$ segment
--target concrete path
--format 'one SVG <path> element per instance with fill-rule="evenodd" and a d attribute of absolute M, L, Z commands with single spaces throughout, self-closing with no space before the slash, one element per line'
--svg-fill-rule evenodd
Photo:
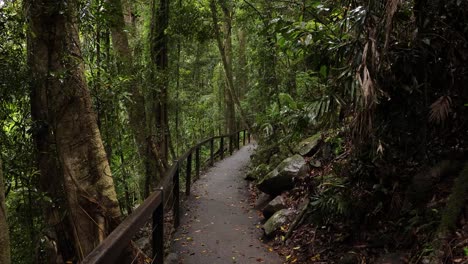
<path fill-rule="evenodd" d="M 184 204 L 185 209 L 182 213 L 181 225 L 174 237 L 173 252 L 178 253 L 179 263 L 190 264 L 215 264 L 238 263 L 242 264 L 259 263 L 278 264 L 283 262 L 275 252 L 270 252 L 267 246 L 260 241 L 262 234 L 259 224 L 259 217 L 256 210 L 250 207 L 248 200 L 248 183 L 243 179 L 246 167 L 250 160 L 250 155 L 254 148 L 253 144 L 242 148 L 231 156 L 219 162 L 204 175 L 194 184 L 191 197 Z"/>

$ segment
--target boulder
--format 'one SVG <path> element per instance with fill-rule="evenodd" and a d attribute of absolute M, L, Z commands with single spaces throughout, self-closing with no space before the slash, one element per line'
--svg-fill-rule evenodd
<path fill-rule="evenodd" d="M 258 182 L 257 187 L 261 191 L 271 195 L 277 195 L 286 190 L 292 189 L 294 187 L 293 178 L 298 177 L 304 177 L 309 171 L 309 167 L 302 156 L 297 154 L 284 160 L 272 171 L 268 173 L 265 177 Z"/>
<path fill-rule="evenodd" d="M 288 221 L 288 217 L 293 213 L 293 211 L 288 209 L 282 209 L 271 216 L 264 225 L 263 228 L 266 236 L 270 236 L 283 225 Z"/>
<path fill-rule="evenodd" d="M 295 151 L 297 153 L 301 155 L 302 156 L 312 156 L 317 151 L 319 147 L 322 142 L 322 137 L 321 133 L 318 133 L 302 141 L 296 146 Z"/>
<path fill-rule="evenodd" d="M 323 167 L 322 166 L 322 165 L 321 161 L 317 160 L 310 160 L 309 163 L 312 167 L 317 168 Z"/>
<path fill-rule="evenodd" d="M 257 209 L 261 209 L 265 207 L 272 199 L 272 197 L 268 194 L 261 192 L 260 192 L 257 197 L 255 203 L 255 208 Z"/>
<path fill-rule="evenodd" d="M 263 208 L 262 212 L 265 218 L 266 219 L 270 218 L 272 215 L 281 210 L 287 208 L 285 202 L 284 198 L 282 196 L 278 196 L 272 200 Z"/>

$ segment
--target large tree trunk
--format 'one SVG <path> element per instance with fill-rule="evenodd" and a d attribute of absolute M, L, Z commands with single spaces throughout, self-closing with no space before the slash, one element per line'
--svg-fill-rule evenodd
<path fill-rule="evenodd" d="M 10 244 L 8 226 L 6 212 L 4 184 L 2 170 L 2 162 L 0 158 L 0 263 L 5 264 L 11 264 L 10 253 Z"/>
<path fill-rule="evenodd" d="M 120 211 L 109 165 L 101 138 L 86 81 L 84 77 L 84 67 L 80 49 L 80 44 L 75 18 L 76 2 L 72 1 L 67 2 L 39 0 L 29 2 L 29 61 L 34 82 L 32 86 L 32 103 L 40 109 L 47 109 L 44 119 L 35 122 L 51 128 L 55 141 L 59 164 L 62 171 L 59 175 L 62 179 L 50 183 L 57 184 L 63 182 L 68 204 L 68 220 L 73 231 L 73 237 L 74 247 L 79 260 L 91 252 L 120 221 Z"/>
<path fill-rule="evenodd" d="M 236 95 L 234 87 L 232 67 L 230 63 L 231 59 L 230 55 L 227 56 L 226 49 L 226 42 L 224 46 L 221 38 L 221 34 L 219 29 L 218 22 L 217 9 L 215 0 L 210 0 L 210 6 L 215 32 L 218 48 L 220 52 L 221 57 L 224 69 L 225 77 L 227 85 L 227 92 L 232 99 L 236 107 L 238 108 L 241 119 L 245 128 L 249 129 L 250 126 L 246 118 L 246 114 L 242 108 L 239 99 Z M 230 17 L 230 12 L 227 4 L 223 1 L 221 1 L 221 6 L 226 17 L 228 13 Z"/>
<path fill-rule="evenodd" d="M 154 158 L 147 161 L 146 192 L 148 194 L 151 188 L 157 184 L 168 168 L 169 131 L 167 105 L 169 80 L 168 75 L 168 37 L 166 33 L 169 22 L 169 0 L 160 0 L 158 10 L 154 1 L 152 5 L 153 7 L 150 32 L 151 50 L 150 49 L 153 72 L 151 78 L 156 87 L 150 87 L 150 99 L 147 115 L 147 129 L 148 133 L 147 142 L 147 152 Z M 156 165 L 157 171 L 153 169 Z"/>
<path fill-rule="evenodd" d="M 233 97 L 237 95 L 236 91 L 233 86 L 234 82 L 233 72 L 232 67 L 232 14 L 231 9 L 227 4 L 223 2 L 222 8 L 223 12 L 223 23 L 224 45 L 224 54 L 226 62 L 225 69 L 226 72 L 229 72 L 229 74 L 225 74 L 226 82 L 227 89 L 232 89 L 232 92 L 225 93 L 225 101 L 226 107 L 225 120 L 228 134 L 234 133 L 236 131 L 235 108 L 233 100 Z"/>

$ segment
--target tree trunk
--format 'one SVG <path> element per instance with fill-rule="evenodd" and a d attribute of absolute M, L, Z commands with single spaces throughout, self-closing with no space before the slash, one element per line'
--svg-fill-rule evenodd
<path fill-rule="evenodd" d="M 221 57 L 223 64 L 225 75 L 227 91 L 232 99 L 234 103 L 237 107 L 242 121 L 245 127 L 248 129 L 250 128 L 246 115 L 240 104 L 239 98 L 235 95 L 232 71 L 232 66 L 229 66 L 230 61 L 230 57 L 226 57 L 226 48 L 223 44 L 221 37 L 220 31 L 218 25 L 218 20 L 216 4 L 215 0 L 210 0 L 210 6 L 215 32 L 218 48 L 220 52 Z M 230 13 L 224 1 L 221 2 L 224 14 Z"/>
<path fill-rule="evenodd" d="M 240 100 L 242 100 L 248 88 L 248 82 L 247 59 L 246 55 L 247 45 L 247 40 L 246 31 L 243 29 L 239 29 L 238 34 L 239 47 L 238 50 L 238 78 L 237 76 L 238 84 L 238 96 Z"/>
<path fill-rule="evenodd" d="M 227 130 L 229 134 L 234 133 L 236 130 L 235 109 L 233 101 L 233 97 L 237 95 L 233 85 L 230 84 L 234 84 L 234 80 L 232 66 L 232 13 L 229 7 L 223 2 L 222 8 L 224 17 L 223 22 L 224 46 L 224 55 L 226 62 L 225 69 L 226 73 L 229 72 L 229 74 L 225 74 L 226 81 L 226 85 L 227 89 L 232 89 L 232 92 L 225 93 L 226 115 L 226 119 L 225 119 Z"/>
<path fill-rule="evenodd" d="M 5 264 L 11 264 L 10 253 L 10 244 L 8 226 L 6 212 L 5 197 L 5 193 L 3 177 L 2 170 L 2 162 L 0 158 L 0 263 Z"/>
<path fill-rule="evenodd" d="M 276 100 L 279 104 L 279 99 L 278 95 L 279 93 L 278 82 L 276 72 L 277 57 L 276 55 L 275 36 L 270 34 L 265 36 L 264 43 L 264 48 L 261 49 L 261 56 L 264 58 L 263 63 L 263 74 L 261 80 L 264 91 L 270 101 L 265 106 L 269 105 L 269 103 L 272 103 Z M 261 4 L 265 12 L 265 16 L 262 21 L 267 29 L 269 22 L 276 16 L 272 13 L 273 8 L 270 0 L 263 0 Z M 264 111 L 265 109 L 261 109 Z"/>
<path fill-rule="evenodd" d="M 52 228 L 50 237 L 56 239 L 58 253 L 62 259 L 62 262 L 73 259 L 76 255 L 72 240 L 73 240 L 73 231 L 69 221 L 64 220 L 62 216 L 65 212 L 62 209 L 67 207 L 63 183 L 64 181 L 63 177 L 60 173 L 60 165 L 57 154 L 53 128 L 49 120 L 49 110 L 46 106 L 48 101 L 47 90 L 43 87 L 40 89 L 31 89 L 31 115 L 34 123 L 33 138 L 36 150 L 36 165 L 40 173 L 39 178 L 39 189 L 51 198 L 51 204 L 42 204 L 46 225 Z M 33 70 L 33 62 L 31 53 L 29 53 L 29 62 L 31 66 L 31 70 Z M 31 87 L 35 87 L 36 83 L 31 83 Z M 46 47 L 41 46 L 42 50 Z M 47 56 L 44 53 L 42 57 Z M 28 41 L 31 42 L 30 36 Z"/>
<path fill-rule="evenodd" d="M 67 2 L 39 0 L 29 2 L 29 61 L 33 80 L 32 89 L 32 104 L 39 109 L 45 109 L 45 119 L 35 121 L 51 128 L 55 141 L 59 164 L 62 171 L 56 175 L 62 179 L 50 182 L 56 184 L 62 181 L 68 204 L 68 220 L 73 230 L 73 237 L 74 247 L 79 260 L 93 250 L 110 231 L 118 225 L 121 216 L 113 181 L 97 122 L 86 81 L 84 77 L 84 67 L 79 44 L 79 40 L 76 22 L 76 2 L 72 1 Z"/>
<path fill-rule="evenodd" d="M 125 30 L 125 21 L 122 4 L 121 0 L 108 0 L 109 5 L 110 27 L 113 46 L 117 54 L 119 73 L 131 79 L 130 80 L 127 85 L 126 89 L 129 94 L 131 99 L 128 103 L 127 107 L 129 111 L 129 123 L 135 138 L 138 150 L 141 157 L 145 157 L 146 153 L 146 139 L 147 135 L 145 135 L 145 102 L 141 88 L 134 77 L 135 70 L 133 64 L 132 52 L 129 45 L 128 36 Z"/>
<path fill-rule="evenodd" d="M 151 50 L 150 50 L 152 65 L 151 79 L 155 86 L 150 88 L 150 99 L 147 117 L 147 130 L 150 136 L 147 137 L 147 151 L 153 156 L 153 160 L 147 162 L 146 192 L 149 193 L 151 188 L 157 184 L 169 167 L 168 163 L 169 133 L 167 103 L 169 81 L 168 54 L 168 37 L 166 33 L 169 22 L 169 0 L 160 0 L 157 12 L 155 2 L 153 1 L 153 9 L 151 23 L 150 35 Z M 150 169 L 156 165 L 157 171 Z"/>

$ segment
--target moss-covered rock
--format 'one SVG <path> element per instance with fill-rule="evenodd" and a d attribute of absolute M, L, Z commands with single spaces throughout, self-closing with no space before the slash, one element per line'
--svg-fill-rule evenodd
<path fill-rule="evenodd" d="M 282 209 L 271 216 L 264 225 L 263 228 L 266 236 L 270 236 L 283 225 L 288 221 L 288 216 L 292 215 L 293 211 L 288 209 Z"/>
<path fill-rule="evenodd" d="M 310 156 L 314 154 L 318 149 L 320 145 L 322 142 L 322 137 L 321 133 L 318 133 L 302 141 L 296 146 L 295 151 L 297 153 L 302 156 Z"/>
<path fill-rule="evenodd" d="M 284 160 L 273 170 L 264 177 L 258 182 L 257 187 L 261 191 L 271 195 L 277 195 L 284 191 L 288 190 L 294 187 L 293 179 L 296 177 L 301 177 L 306 176 L 309 170 L 309 167 L 302 156 L 297 154 Z"/>
<path fill-rule="evenodd" d="M 277 196 L 272 200 L 263 208 L 262 212 L 264 216 L 266 219 L 270 218 L 273 214 L 283 209 L 286 209 L 286 204 L 284 198 L 281 196 Z"/>

